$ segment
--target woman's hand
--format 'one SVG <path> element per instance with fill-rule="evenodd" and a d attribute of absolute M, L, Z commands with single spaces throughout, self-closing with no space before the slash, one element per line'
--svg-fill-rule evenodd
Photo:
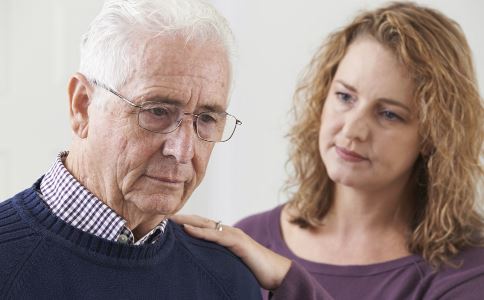
<path fill-rule="evenodd" d="M 198 238 L 214 242 L 226 247 L 243 260 L 245 264 L 249 267 L 261 286 L 268 290 L 273 290 L 278 288 L 289 270 L 291 264 L 290 260 L 266 248 L 254 240 L 240 229 L 225 225 L 219 225 L 217 230 L 217 223 L 211 220 L 195 215 L 176 215 L 169 218 L 173 221 L 179 224 L 184 224 L 185 231 L 192 236 Z"/>

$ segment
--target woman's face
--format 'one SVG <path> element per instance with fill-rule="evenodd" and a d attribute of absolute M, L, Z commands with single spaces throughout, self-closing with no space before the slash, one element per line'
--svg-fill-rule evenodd
<path fill-rule="evenodd" d="M 351 44 L 345 56 L 339 65 L 323 108 L 319 138 L 320 153 L 330 178 L 337 184 L 365 190 L 379 190 L 391 187 L 402 187 L 407 183 L 419 153 L 418 119 L 412 99 L 413 85 L 408 73 L 392 53 L 378 42 L 368 36 L 358 39 Z"/>

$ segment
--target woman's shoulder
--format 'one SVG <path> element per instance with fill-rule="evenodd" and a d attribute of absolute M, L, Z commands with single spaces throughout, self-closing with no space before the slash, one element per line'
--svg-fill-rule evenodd
<path fill-rule="evenodd" d="M 431 284 L 431 288 L 429 288 L 430 296 L 441 299 L 483 299 L 484 295 L 484 247 L 470 247 L 463 250 L 451 261 L 456 266 L 445 266 L 435 274 Z"/>
<path fill-rule="evenodd" d="M 234 226 L 241 229 L 250 236 L 261 244 L 266 245 L 271 240 L 280 236 L 280 220 L 281 212 L 284 206 L 284 204 L 275 207 L 269 210 L 252 215 L 248 216 L 237 222 Z"/>
<path fill-rule="evenodd" d="M 478 274 L 484 276 L 484 247 L 480 246 L 481 247 L 476 246 L 474 247 L 469 247 L 459 252 L 451 261 L 452 265 L 445 265 L 439 273 L 439 277 L 446 277 L 451 276 L 453 277 L 464 276 L 469 273 Z"/>
<path fill-rule="evenodd" d="M 445 266 L 439 274 L 444 277 L 450 276 L 463 275 L 467 273 L 472 273 L 479 274 L 484 276 L 484 246 L 476 246 L 464 249 L 454 258 L 450 261 L 456 266 Z"/>

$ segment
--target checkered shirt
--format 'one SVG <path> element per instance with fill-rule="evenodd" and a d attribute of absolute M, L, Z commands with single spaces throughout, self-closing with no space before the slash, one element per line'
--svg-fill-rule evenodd
<path fill-rule="evenodd" d="M 126 225 L 127 221 L 125 220 L 83 186 L 69 172 L 65 167 L 63 162 L 69 153 L 66 151 L 60 153 L 52 166 L 45 175 L 41 182 L 40 191 L 42 198 L 47 204 L 55 215 L 67 223 L 83 231 L 105 239 L 127 244 L 139 245 L 152 243 L 156 242 L 163 233 L 167 223 L 167 219 L 164 220 L 142 238 L 135 242 L 134 236 L 132 232 Z"/>

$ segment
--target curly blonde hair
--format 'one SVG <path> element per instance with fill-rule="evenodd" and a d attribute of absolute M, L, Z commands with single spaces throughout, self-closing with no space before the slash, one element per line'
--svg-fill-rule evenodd
<path fill-rule="evenodd" d="M 412 76 L 415 88 L 414 96 L 419 112 L 419 133 L 421 141 L 421 154 L 415 165 L 414 177 L 417 181 L 413 219 L 410 225 L 411 233 L 407 242 L 409 251 L 422 255 L 431 265 L 437 267 L 443 263 L 451 264 L 450 259 L 465 247 L 482 243 L 481 234 L 484 222 L 478 207 L 480 197 L 478 189 L 484 175 L 482 164 L 484 133 L 484 109 L 476 81 L 470 49 L 462 31 L 457 23 L 435 10 L 408 2 L 394 2 L 385 7 L 359 14 L 349 25 L 330 35 L 314 56 L 296 91 L 293 111 L 296 122 L 288 134 L 291 146 L 288 163 L 292 163 L 293 173 L 286 184 L 286 190 L 291 191 L 289 206 L 296 208 L 297 213 L 291 221 L 303 228 L 320 226 L 332 203 L 332 184 L 321 158 L 318 143 L 322 109 L 335 73 L 349 46 L 355 39 L 363 35 L 372 37 L 392 51 Z"/>

